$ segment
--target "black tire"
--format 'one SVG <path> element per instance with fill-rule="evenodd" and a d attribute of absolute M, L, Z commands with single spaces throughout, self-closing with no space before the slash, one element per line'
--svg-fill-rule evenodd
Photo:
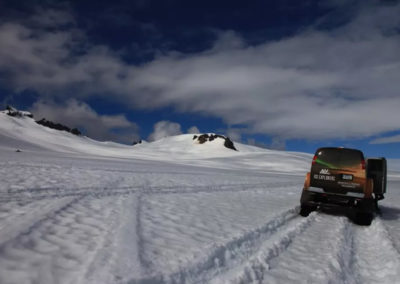
<path fill-rule="evenodd" d="M 359 225 L 366 226 L 370 226 L 374 217 L 374 213 L 376 210 L 376 204 L 374 199 L 363 199 L 358 205 L 355 212 L 355 217 L 354 222 Z"/>
<path fill-rule="evenodd" d="M 359 225 L 366 226 L 370 226 L 372 222 L 373 218 L 373 213 L 367 212 L 357 212 L 355 218 L 355 223 Z"/>
<path fill-rule="evenodd" d="M 302 204 L 301 207 L 300 212 L 299 214 L 304 217 L 306 217 L 313 211 L 317 209 L 313 206 Z"/>

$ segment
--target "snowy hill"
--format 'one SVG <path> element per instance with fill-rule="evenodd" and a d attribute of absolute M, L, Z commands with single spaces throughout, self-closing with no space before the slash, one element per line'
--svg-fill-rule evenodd
<path fill-rule="evenodd" d="M 44 127 L 38 124 L 30 117 L 9 117 L 5 112 L 0 112 L 0 147 L 12 151 L 19 149 L 23 151 L 51 151 L 79 155 L 114 158 L 137 158 L 151 160 L 171 161 L 193 164 L 195 160 L 197 165 L 212 166 L 221 168 L 247 168 L 274 171 L 299 171 L 303 172 L 309 167 L 310 155 L 302 153 L 294 153 L 268 150 L 234 142 L 238 151 L 233 151 L 224 146 L 225 139 L 217 138 L 210 142 L 199 144 L 192 134 L 186 134 L 164 138 L 154 142 L 138 144 L 133 147 L 112 142 L 101 142 L 82 136 L 77 136 L 65 131 L 60 131 Z"/>

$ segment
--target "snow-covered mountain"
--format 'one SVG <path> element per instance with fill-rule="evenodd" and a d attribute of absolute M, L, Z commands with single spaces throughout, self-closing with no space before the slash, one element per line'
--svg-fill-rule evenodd
<path fill-rule="evenodd" d="M 14 117 L 7 115 L 5 111 L 0 113 L 0 147 L 10 150 L 33 151 L 50 151 L 80 155 L 115 158 L 136 158 L 152 160 L 173 161 L 192 164 L 210 166 L 228 168 L 246 168 L 275 171 L 303 171 L 309 167 L 311 155 L 302 153 L 274 151 L 235 142 L 234 144 L 238 151 L 234 151 L 224 146 L 225 139 L 219 137 L 202 144 L 191 134 L 185 134 L 164 138 L 151 143 L 136 144 L 134 147 L 113 142 L 100 142 L 84 136 L 77 136 L 65 131 L 51 129 L 38 124 L 31 117 Z"/>
<path fill-rule="evenodd" d="M 235 155 L 231 150 L 227 151 L 223 145 L 225 140 L 219 137 L 212 141 L 203 144 L 199 143 L 198 139 L 194 139 L 192 134 L 174 136 L 161 139 L 152 143 L 144 143 L 136 144 L 134 148 L 126 145 L 110 142 L 99 142 L 84 136 L 78 137 L 66 131 L 61 131 L 47 128 L 37 124 L 33 118 L 25 116 L 19 117 L 8 116 L 4 110 L 0 114 L 0 127 L 2 139 L 0 141 L 0 146 L 6 147 L 31 149 L 32 147 L 36 149 L 38 148 L 60 152 L 67 152 L 85 154 L 94 154 L 104 156 L 121 156 L 128 157 L 138 152 L 158 152 L 176 154 L 185 154 L 194 155 L 198 154 L 204 157 L 227 156 Z M 240 152 L 266 152 L 261 148 L 244 145 L 239 145 Z M 16 143 L 5 143 L 6 137 L 10 140 L 14 140 Z"/>
<path fill-rule="evenodd" d="M 268 150 L 236 143 L 237 151 L 225 148 L 223 138 L 200 144 L 190 135 L 181 135 L 162 139 L 155 142 L 128 146 L 110 142 L 101 142 L 41 126 L 28 116 L 12 117 L 2 112 L 0 116 L 0 284 L 31 283 L 51 284 L 56 283 L 119 283 L 375 283 L 397 283 L 400 276 L 400 173 L 394 171 L 389 175 L 387 197 L 380 204 L 382 214 L 376 217 L 370 227 L 361 227 L 353 224 L 344 211 L 327 212 L 318 211 L 305 218 L 299 216 L 299 201 L 305 174 L 308 170 L 312 156 L 308 154 Z"/>

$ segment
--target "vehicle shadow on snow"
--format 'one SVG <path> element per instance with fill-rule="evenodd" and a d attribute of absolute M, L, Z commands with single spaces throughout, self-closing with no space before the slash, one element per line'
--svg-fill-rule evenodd
<path fill-rule="evenodd" d="M 321 212 L 329 215 L 340 216 L 345 216 L 349 218 L 351 217 L 352 213 L 348 208 L 342 207 L 320 207 L 317 212 Z"/>
<path fill-rule="evenodd" d="M 356 220 L 355 211 L 351 209 L 353 208 L 339 207 L 319 207 L 318 211 L 329 215 L 340 216 L 344 216 L 346 217 L 355 224 L 357 224 Z M 379 216 L 381 219 L 386 220 L 399 220 L 400 218 L 400 208 L 384 206 L 385 205 L 379 205 L 379 210 L 376 216 Z"/>
<path fill-rule="evenodd" d="M 380 218 L 384 220 L 396 220 L 400 219 L 400 208 L 384 206 L 385 205 L 379 205 L 380 213 Z"/>
<path fill-rule="evenodd" d="M 337 216 L 343 216 L 348 218 L 353 224 L 358 225 L 355 212 L 352 208 L 343 207 L 337 206 L 338 207 L 333 206 L 331 207 L 322 207 L 318 208 L 318 212 L 319 212 L 330 215 Z"/>

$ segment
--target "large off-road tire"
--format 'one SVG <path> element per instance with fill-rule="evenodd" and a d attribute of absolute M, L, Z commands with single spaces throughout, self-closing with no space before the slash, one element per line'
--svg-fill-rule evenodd
<path fill-rule="evenodd" d="M 315 206 L 305 205 L 307 204 L 302 204 L 300 209 L 300 213 L 299 214 L 304 217 L 307 217 L 311 212 L 316 210 L 316 207 Z"/>
<path fill-rule="evenodd" d="M 355 219 L 355 223 L 359 225 L 366 226 L 370 226 L 372 222 L 373 218 L 373 213 L 369 212 L 356 212 Z"/>
<path fill-rule="evenodd" d="M 374 212 L 376 211 L 376 207 L 375 200 L 373 199 L 363 199 L 358 205 L 356 209 L 354 222 L 359 225 L 367 226 L 371 225 L 372 221 L 374 217 Z"/>

